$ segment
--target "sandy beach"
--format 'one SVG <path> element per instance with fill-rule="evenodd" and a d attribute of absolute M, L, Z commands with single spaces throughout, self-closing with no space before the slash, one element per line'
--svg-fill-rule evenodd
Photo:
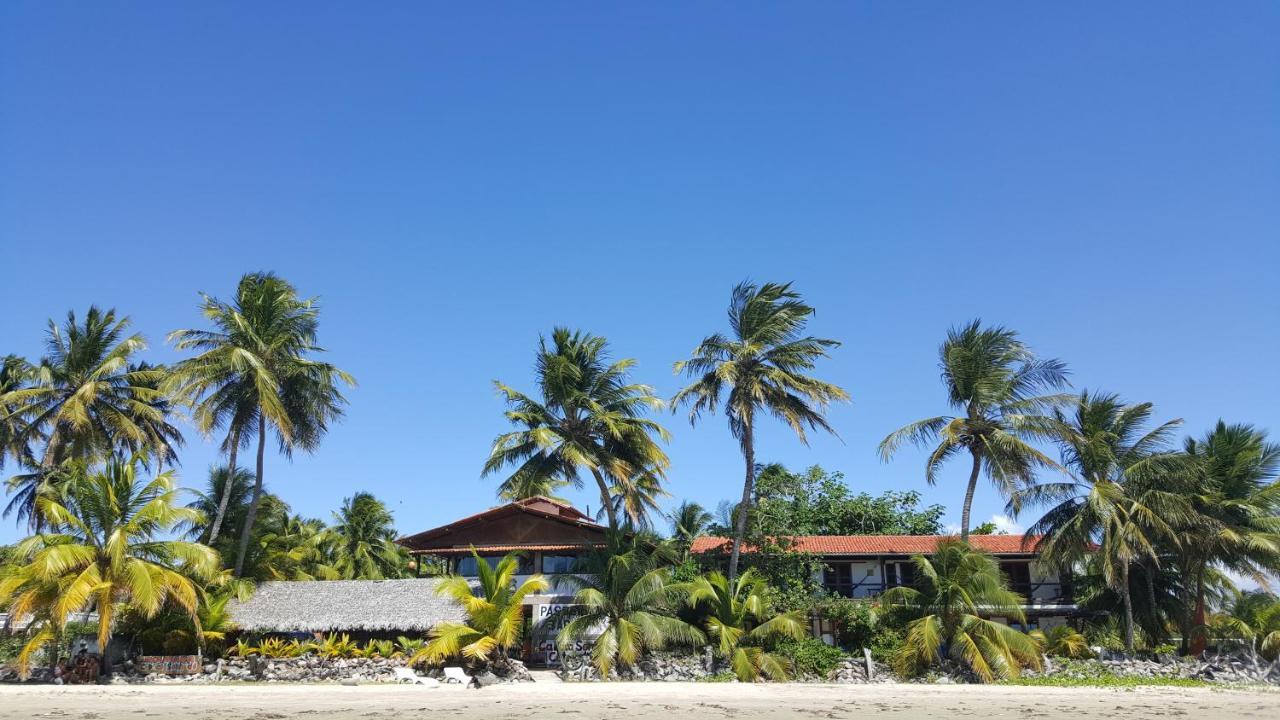
<path fill-rule="evenodd" d="M 704 718 L 854 718 L 870 714 L 886 718 L 1027 718 L 1046 719 L 1187 717 L 1196 719 L 1280 717 L 1280 692 L 1183 688 L 1104 689 L 894 685 L 846 686 L 706 684 L 547 684 L 543 683 L 465 690 L 455 686 L 430 689 L 408 686 L 258 685 L 199 686 L 185 685 L 72 687 L 36 686 L 0 686 L 0 718 L 80 718 L 84 720 L 138 720 L 142 718 L 216 718 L 226 720 L 276 720 L 287 718 L 471 718 L 494 720 L 625 718 L 632 720 L 670 720 L 677 715 Z"/>

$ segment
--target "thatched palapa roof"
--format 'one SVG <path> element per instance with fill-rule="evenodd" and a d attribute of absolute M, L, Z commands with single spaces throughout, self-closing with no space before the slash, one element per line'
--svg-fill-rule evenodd
<path fill-rule="evenodd" d="M 450 598 L 436 594 L 439 579 L 419 579 L 332 581 L 273 581 L 259 584 L 252 597 L 243 602 L 233 601 L 229 606 L 231 618 L 239 629 L 252 632 L 407 631 L 425 631 L 443 621 L 462 622 L 466 617 L 462 607 Z"/>

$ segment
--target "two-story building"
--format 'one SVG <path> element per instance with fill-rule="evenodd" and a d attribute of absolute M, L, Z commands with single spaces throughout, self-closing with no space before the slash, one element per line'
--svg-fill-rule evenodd
<path fill-rule="evenodd" d="M 430 558 L 443 562 L 448 572 L 466 577 L 478 576 L 476 556 L 493 566 L 507 554 L 516 553 L 520 561 L 516 582 L 521 583 L 531 574 L 542 573 L 553 583 L 548 592 L 525 596 L 524 600 L 526 621 L 533 632 L 528 633 L 523 657 L 534 663 L 555 663 L 553 636 L 559 625 L 556 617 L 572 600 L 574 589 L 556 578 L 573 573 L 578 557 L 604 544 L 606 528 L 567 503 L 544 497 L 534 497 L 498 506 L 435 528 L 400 538 L 396 541 L 420 560 Z"/>
<path fill-rule="evenodd" d="M 792 551 L 811 555 L 821 560 L 821 577 L 814 578 L 827 590 L 844 597 L 872 598 L 892 587 L 912 584 L 916 567 L 910 558 L 915 555 L 928 555 L 936 549 L 943 536 L 846 535 L 842 536 L 796 536 L 788 539 Z M 1024 608 L 1028 628 L 1047 628 L 1064 623 L 1079 611 L 1072 599 L 1070 577 L 1061 577 L 1057 569 L 1038 562 L 1035 549 L 1040 537 L 1019 535 L 970 535 L 969 542 L 973 547 L 988 552 L 996 558 L 1012 589 L 1028 600 Z M 697 555 L 728 555 L 731 539 L 719 537 L 703 537 L 695 540 L 690 550 Z M 830 630 L 815 623 L 815 633 L 820 636 L 829 634 Z"/>

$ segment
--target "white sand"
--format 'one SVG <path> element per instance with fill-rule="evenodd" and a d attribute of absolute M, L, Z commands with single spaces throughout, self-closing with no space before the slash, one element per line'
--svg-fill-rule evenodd
<path fill-rule="evenodd" d="M 677 683 L 548 684 L 540 683 L 467 690 L 455 686 L 431 689 L 409 686 L 264 685 L 36 686 L 0 686 L 0 718 L 80 718 L 84 720 L 163 718 L 207 718 L 257 720 L 289 718 L 461 718 L 497 720 L 626 718 L 630 720 L 675 720 L 681 718 L 781 719 L 786 718 L 854 718 L 870 714 L 885 718 L 982 718 L 1053 719 L 1185 717 L 1196 720 L 1219 718 L 1280 718 L 1280 692 L 1178 688 L 1111 689 L 893 685 L 764 685 Z"/>

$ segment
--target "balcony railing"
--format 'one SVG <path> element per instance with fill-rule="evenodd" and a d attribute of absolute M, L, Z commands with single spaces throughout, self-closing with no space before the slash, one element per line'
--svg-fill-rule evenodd
<path fill-rule="evenodd" d="M 1028 599 L 1027 607 L 1050 605 L 1073 604 L 1069 586 L 1060 583 L 1040 582 L 1038 583 L 1019 583 L 1011 584 L 1009 589 Z M 878 596 L 890 588 L 901 584 L 867 580 L 859 582 L 840 583 L 824 582 L 824 588 L 844 597 L 857 598 L 868 598 Z"/>

